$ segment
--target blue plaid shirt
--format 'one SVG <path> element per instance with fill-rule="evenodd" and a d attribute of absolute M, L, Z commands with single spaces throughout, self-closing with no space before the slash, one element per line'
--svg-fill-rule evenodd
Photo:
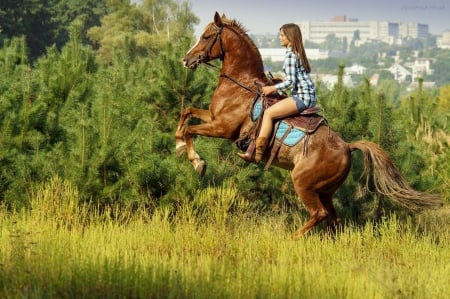
<path fill-rule="evenodd" d="M 296 56 L 293 52 L 291 48 L 288 48 L 286 52 L 285 57 L 283 68 L 285 75 L 285 80 L 282 82 L 276 85 L 278 93 L 282 93 L 285 89 L 291 88 L 291 94 L 296 95 L 303 100 L 307 108 L 312 107 L 316 105 L 317 101 L 315 86 L 311 78 L 309 73 L 307 73 L 302 64 L 301 59 Z"/>

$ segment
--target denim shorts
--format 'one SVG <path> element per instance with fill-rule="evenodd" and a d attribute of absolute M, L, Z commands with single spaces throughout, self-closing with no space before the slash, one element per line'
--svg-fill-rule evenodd
<path fill-rule="evenodd" d="M 306 109 L 307 108 L 305 103 L 298 95 L 294 95 L 292 96 L 296 104 L 298 111 L 299 112 L 300 112 Z"/>

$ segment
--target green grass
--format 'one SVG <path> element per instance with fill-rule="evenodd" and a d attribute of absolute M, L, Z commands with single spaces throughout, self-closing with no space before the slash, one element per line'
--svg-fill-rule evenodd
<path fill-rule="evenodd" d="M 450 227 L 447 215 L 424 216 L 417 221 L 402 222 L 395 216 L 387 218 L 379 224 L 369 224 L 359 227 L 348 224 L 333 238 L 317 230 L 300 241 L 291 241 L 291 232 L 304 220 L 291 215 L 258 216 L 245 212 L 246 204 L 233 189 L 208 189 L 199 193 L 193 202 L 183 203 L 176 217 L 167 209 L 162 208 L 149 215 L 143 209 L 136 212 L 113 210 L 99 212 L 96 208 L 78 205 L 76 191 L 68 184 L 55 179 L 30 197 L 32 209 L 12 212 L 0 208 L 0 298 L 447 298 L 450 291 Z M 232 208 L 236 211 L 232 214 L 224 212 Z"/>

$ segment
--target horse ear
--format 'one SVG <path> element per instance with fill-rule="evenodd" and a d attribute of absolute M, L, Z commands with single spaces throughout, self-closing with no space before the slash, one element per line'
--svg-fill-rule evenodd
<path fill-rule="evenodd" d="M 216 26 L 221 27 L 223 26 L 221 18 L 217 11 L 216 12 L 214 17 L 214 21 Z"/>

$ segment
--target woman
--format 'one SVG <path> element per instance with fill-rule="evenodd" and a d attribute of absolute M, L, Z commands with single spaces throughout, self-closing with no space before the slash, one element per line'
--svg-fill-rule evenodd
<path fill-rule="evenodd" d="M 276 92 L 282 93 L 284 90 L 290 89 L 291 96 L 278 102 L 267 109 L 264 113 L 260 132 L 256 142 L 256 147 L 255 162 L 260 162 L 266 148 L 272 132 L 273 121 L 276 119 L 284 118 L 302 111 L 308 108 L 315 106 L 317 101 L 315 86 L 310 76 L 311 68 L 306 55 L 299 26 L 292 23 L 283 25 L 280 29 L 280 45 L 287 48 L 283 68 L 285 75 L 284 81 L 275 85 L 262 87 L 262 94 L 267 95 Z"/>

